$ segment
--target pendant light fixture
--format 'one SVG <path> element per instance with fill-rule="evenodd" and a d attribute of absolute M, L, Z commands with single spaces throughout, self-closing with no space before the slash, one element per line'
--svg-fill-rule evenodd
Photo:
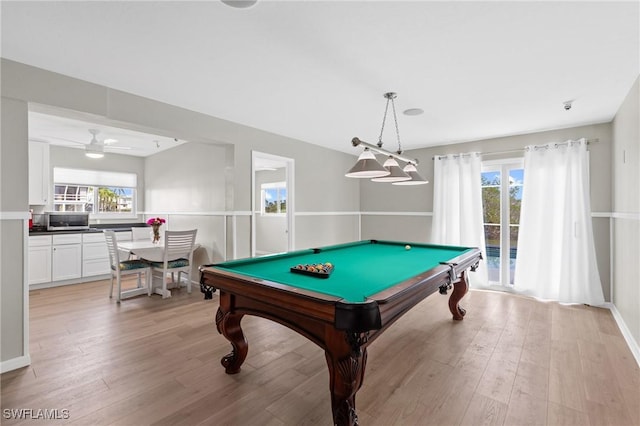
<path fill-rule="evenodd" d="M 394 92 L 388 92 L 383 95 L 387 99 L 380 133 L 378 143 L 374 145 L 365 142 L 356 137 L 352 139 L 352 146 L 364 145 L 365 149 L 358 159 L 357 163 L 345 175 L 346 177 L 363 178 L 370 178 L 375 182 L 387 182 L 395 184 L 416 185 L 429 183 L 423 177 L 418 174 L 416 166 L 418 163 L 417 159 L 409 159 L 402 156 L 402 152 L 394 100 L 398 95 Z M 398 151 L 394 153 L 382 149 L 383 144 L 382 139 L 389 103 L 391 103 L 392 107 L 398 146 Z M 379 164 L 372 151 L 386 155 L 388 157 L 383 166 Z M 399 167 L 398 159 L 406 164 L 404 168 Z"/>

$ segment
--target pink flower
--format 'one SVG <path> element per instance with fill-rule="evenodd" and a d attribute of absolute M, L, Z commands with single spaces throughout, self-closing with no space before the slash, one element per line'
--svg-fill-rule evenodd
<path fill-rule="evenodd" d="M 159 226 L 165 223 L 166 222 L 165 219 L 158 217 L 154 218 L 152 218 L 148 219 L 146 223 L 149 225 L 154 226 Z"/>

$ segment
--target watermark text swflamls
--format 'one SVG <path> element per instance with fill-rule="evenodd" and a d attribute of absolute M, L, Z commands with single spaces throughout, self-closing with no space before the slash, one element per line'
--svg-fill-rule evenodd
<path fill-rule="evenodd" d="M 70 414 L 68 409 L 33 409 L 29 408 L 11 409 L 7 408 L 2 410 L 2 416 L 4 419 L 25 420 L 27 419 L 32 420 L 65 420 L 70 418 Z"/>

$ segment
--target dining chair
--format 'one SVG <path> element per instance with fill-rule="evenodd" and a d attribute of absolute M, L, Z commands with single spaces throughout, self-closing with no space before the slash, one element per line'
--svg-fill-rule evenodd
<path fill-rule="evenodd" d="M 142 227 L 136 226 L 131 228 L 132 236 L 132 241 L 146 240 L 151 239 L 151 227 L 147 226 Z"/>
<path fill-rule="evenodd" d="M 141 241 L 150 240 L 152 237 L 151 228 L 147 226 L 142 227 L 131 227 L 132 241 Z M 134 259 L 138 259 L 138 257 L 131 253 L 128 253 L 128 259 L 130 260 Z M 123 251 L 120 252 L 123 254 Z"/>
<path fill-rule="evenodd" d="M 115 277 L 117 284 L 117 303 L 121 302 L 122 291 L 121 282 L 123 276 L 137 274 L 137 279 L 138 287 L 141 287 L 141 276 L 145 273 L 145 282 L 148 295 L 151 296 L 151 268 L 149 264 L 141 260 L 120 260 L 120 254 L 116 237 L 115 232 L 111 230 L 104 230 L 105 238 L 109 252 L 111 276 L 110 290 L 109 297 L 112 298 L 113 294 L 113 282 Z"/>
<path fill-rule="evenodd" d="M 172 283 L 180 286 L 181 278 L 181 274 L 186 275 L 186 284 L 188 293 L 191 293 L 191 272 L 193 256 L 193 252 L 197 229 L 184 231 L 165 231 L 164 238 L 164 250 L 162 262 L 150 262 L 152 269 L 152 280 L 159 275 L 162 281 L 162 298 L 170 297 L 170 293 L 167 289 L 167 282 L 166 277 L 169 272 L 172 276 Z M 177 272 L 177 282 L 174 276 Z"/>

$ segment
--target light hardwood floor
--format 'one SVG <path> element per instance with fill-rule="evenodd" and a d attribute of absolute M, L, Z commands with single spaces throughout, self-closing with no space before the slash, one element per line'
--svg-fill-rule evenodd
<path fill-rule="evenodd" d="M 217 299 L 205 301 L 196 287 L 190 296 L 183 289 L 170 299 L 142 296 L 117 303 L 107 297 L 108 280 L 36 291 L 30 293 L 31 366 L 1 375 L 2 424 L 145 425 L 331 425 L 327 370 L 323 352 L 311 342 L 280 325 L 258 318 L 246 316 L 242 323 L 249 342 L 249 355 L 239 375 L 226 375 L 219 359 L 231 349 L 227 341 L 217 333 L 214 322 Z M 462 301 L 468 312 L 463 322 L 452 322 L 444 295 L 434 294 L 415 307 L 370 346 L 364 385 L 356 396 L 360 425 L 640 425 L 640 372 L 609 311 L 585 306 L 564 306 L 501 293 L 471 291 Z M 44 422 L 7 419 L 7 409 L 49 409 L 68 410 L 69 419 Z"/>

